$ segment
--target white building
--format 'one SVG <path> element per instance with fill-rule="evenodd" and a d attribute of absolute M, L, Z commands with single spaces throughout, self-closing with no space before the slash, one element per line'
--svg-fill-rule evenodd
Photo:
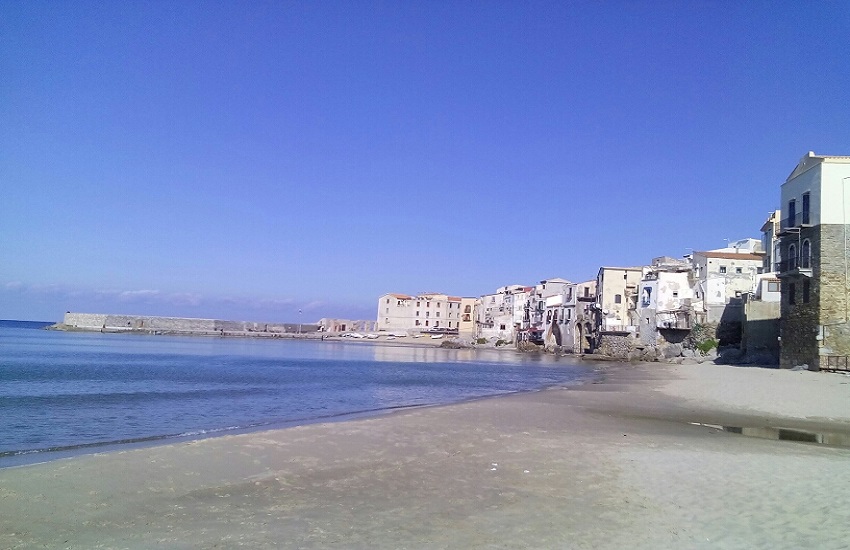
<path fill-rule="evenodd" d="M 694 301 L 695 311 L 702 321 L 715 323 L 723 321 L 740 321 L 741 313 L 742 296 L 755 291 L 757 276 L 763 272 L 764 255 L 745 252 L 695 251 L 692 256 Z"/>
<path fill-rule="evenodd" d="M 654 259 L 652 265 L 644 269 L 643 276 L 640 283 L 637 307 L 640 341 L 644 344 L 654 347 L 670 344 L 677 344 L 682 342 L 694 325 L 693 302 L 694 293 L 691 284 L 691 275 L 692 267 L 689 261 L 663 257 Z"/>
<path fill-rule="evenodd" d="M 475 302 L 476 336 L 480 338 L 491 339 L 499 339 L 511 342 L 515 342 L 518 331 L 522 325 L 528 299 L 534 288 L 520 285 L 508 285 L 499 288 L 494 294 L 481 295 Z"/>

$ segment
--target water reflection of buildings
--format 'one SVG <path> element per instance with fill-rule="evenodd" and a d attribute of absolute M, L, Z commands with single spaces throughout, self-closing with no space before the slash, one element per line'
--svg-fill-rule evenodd
<path fill-rule="evenodd" d="M 469 349 L 448 349 L 431 346 L 399 346 L 373 345 L 374 360 L 384 362 L 441 362 L 472 361 L 476 359 L 475 350 Z"/>

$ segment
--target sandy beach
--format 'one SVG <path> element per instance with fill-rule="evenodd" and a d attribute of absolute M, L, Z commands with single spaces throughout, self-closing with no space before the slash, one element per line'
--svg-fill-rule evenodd
<path fill-rule="evenodd" d="M 849 548 L 850 532 L 850 376 L 725 366 L 651 364 L 631 366 L 601 365 L 603 380 L 584 386 L 513 395 L 447 406 L 410 410 L 367 419 L 314 425 L 60 460 L 49 463 L 0 470 L 0 548 L 437 548 Z M 718 426 L 785 429 L 825 435 L 843 446 L 766 439 L 722 431 Z"/>

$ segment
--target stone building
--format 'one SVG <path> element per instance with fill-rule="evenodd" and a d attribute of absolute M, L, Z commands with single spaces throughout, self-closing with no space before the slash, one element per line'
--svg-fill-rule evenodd
<path fill-rule="evenodd" d="M 781 187 L 782 220 L 780 226 L 780 257 L 778 273 L 781 280 L 780 366 L 786 368 L 805 365 L 814 370 L 836 364 L 846 364 L 850 355 L 850 284 L 848 280 L 848 256 L 850 249 L 848 234 L 850 199 L 850 156 L 822 156 L 809 152 L 798 164 Z"/>
<path fill-rule="evenodd" d="M 556 295 L 549 296 L 545 300 L 545 312 L 543 334 L 544 344 L 548 350 L 557 348 L 563 351 L 573 353 L 582 353 L 590 347 L 587 337 L 592 333 L 593 311 L 592 306 L 595 301 L 595 290 L 596 280 L 579 283 L 566 282 Z"/>

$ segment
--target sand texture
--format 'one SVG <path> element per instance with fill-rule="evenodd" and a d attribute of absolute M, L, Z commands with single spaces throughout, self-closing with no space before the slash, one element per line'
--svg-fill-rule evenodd
<path fill-rule="evenodd" d="M 850 448 L 748 437 L 694 423 L 748 427 L 780 427 L 850 436 L 850 376 L 704 365 L 652 365 L 605 367 L 603 381 L 580 387 L 514 395 L 448 406 L 410 410 L 374 418 L 308 426 L 55 461 L 45 464 L 0 470 L 0 548 L 464 548 L 812 548 L 831 549 L 850 548 Z"/>

